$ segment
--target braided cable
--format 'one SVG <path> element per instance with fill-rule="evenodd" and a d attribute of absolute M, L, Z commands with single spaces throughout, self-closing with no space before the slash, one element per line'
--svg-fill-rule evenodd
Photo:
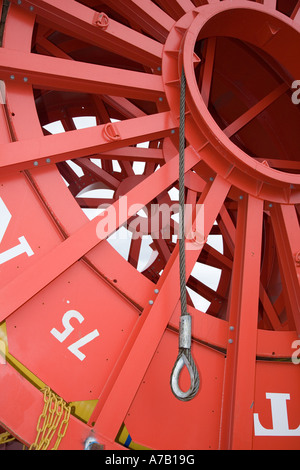
<path fill-rule="evenodd" d="M 199 374 L 191 353 L 191 318 L 187 310 L 186 277 L 185 242 L 185 148 L 185 110 L 186 88 L 186 78 L 183 68 L 181 82 L 180 107 L 179 145 L 179 239 L 180 286 L 181 312 L 179 340 L 179 352 L 174 366 L 172 372 L 170 381 L 171 389 L 175 397 L 182 401 L 190 401 L 196 396 L 199 390 L 200 384 Z M 179 376 L 184 365 L 186 366 L 190 375 L 191 385 L 188 391 L 184 393 L 179 386 Z"/>
<path fill-rule="evenodd" d="M 187 315 L 186 286 L 186 271 L 185 267 L 186 263 L 185 256 L 185 109 L 186 87 L 186 80 L 184 71 L 182 71 L 180 102 L 180 116 L 179 139 L 179 216 L 179 250 L 180 272 L 180 284 L 181 306 L 181 315 Z"/>

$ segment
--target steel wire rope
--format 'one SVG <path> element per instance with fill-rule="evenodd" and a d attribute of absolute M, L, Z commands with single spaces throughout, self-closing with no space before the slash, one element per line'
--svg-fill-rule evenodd
<path fill-rule="evenodd" d="M 184 69 L 182 69 L 180 100 L 180 115 L 179 138 L 179 254 L 180 276 L 180 292 L 181 312 L 179 334 L 179 352 L 171 374 L 170 383 L 172 392 L 176 398 L 184 402 L 192 400 L 197 394 L 199 390 L 200 382 L 198 370 L 191 354 L 191 333 L 192 319 L 187 310 L 186 275 L 185 242 L 185 117 L 186 79 Z M 184 366 L 186 366 L 189 372 L 191 384 L 189 389 L 185 392 L 180 389 L 179 382 L 179 376 Z"/>

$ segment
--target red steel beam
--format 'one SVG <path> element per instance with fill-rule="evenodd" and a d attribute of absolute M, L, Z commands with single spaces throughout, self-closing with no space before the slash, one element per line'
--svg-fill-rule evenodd
<path fill-rule="evenodd" d="M 295 206 L 289 205 L 280 205 L 276 204 L 270 210 L 271 216 L 271 220 L 274 232 L 276 243 L 282 283 L 286 308 L 290 325 L 296 328 L 298 335 L 300 335 L 300 291 L 299 287 L 300 283 L 300 272 L 299 259 L 297 262 L 297 257 L 300 251 L 300 231 L 298 219 Z"/>
<path fill-rule="evenodd" d="M 201 90 L 201 94 L 204 101 L 207 107 L 208 107 L 211 89 L 213 72 L 216 48 L 216 38 L 209 38 L 207 42 L 207 47 L 204 65 L 203 66 L 203 72 Z"/>
<path fill-rule="evenodd" d="M 300 1 L 298 1 L 292 13 L 291 18 L 295 20 L 295 21 L 299 23 L 300 21 Z"/>
<path fill-rule="evenodd" d="M 164 43 L 168 34 L 175 22 L 170 16 L 158 7 L 150 0 L 124 0 L 120 3 L 113 0 L 105 0 L 105 3 L 130 21 L 134 21 L 143 30 L 159 41 Z"/>
<path fill-rule="evenodd" d="M 274 90 L 268 95 L 253 106 L 246 112 L 238 118 L 223 131 L 229 137 L 231 137 L 238 132 L 272 104 L 285 93 L 289 90 L 289 86 L 285 83 L 283 83 Z"/>
<path fill-rule="evenodd" d="M 258 3 L 262 3 L 269 8 L 275 10 L 277 5 L 277 0 L 263 0 L 263 2 L 259 2 L 258 0 Z"/>
<path fill-rule="evenodd" d="M 276 311 L 264 287 L 262 283 L 260 283 L 260 290 L 259 297 L 263 306 L 265 312 L 270 323 L 270 324 L 275 331 L 279 331 L 283 329 L 283 327 L 279 319 Z"/>
<path fill-rule="evenodd" d="M 98 158 L 104 159 L 117 160 L 120 162 L 132 161 L 137 162 L 153 162 L 159 164 L 163 164 L 164 162 L 163 153 L 161 149 L 156 149 L 136 147 L 125 147 L 113 150 L 105 152 L 101 152 Z"/>
<path fill-rule="evenodd" d="M 27 270 L 17 277 L 0 291 L 0 322 L 4 320 L 12 313 L 62 273 L 85 255 L 101 242 L 97 235 L 97 225 L 101 219 L 100 215 L 73 234 L 56 248 L 38 261 Z M 178 177 L 178 158 L 175 157 L 146 179 L 130 191 L 127 195 L 127 203 L 129 207 L 138 201 L 144 206 L 151 201 L 161 192 L 170 186 Z M 109 236 L 123 224 L 125 223 L 129 216 L 128 213 L 123 212 L 119 214 L 123 202 L 122 198 L 106 210 L 113 218 L 116 214 L 116 224 L 108 229 L 105 239 Z M 192 168 L 199 160 L 198 154 L 190 148 L 186 151 L 186 171 Z"/>
<path fill-rule="evenodd" d="M 140 108 L 131 102 L 127 99 L 123 97 L 120 97 L 103 95 L 102 98 L 103 101 L 111 106 L 116 110 L 120 112 L 124 117 L 125 118 L 141 117 L 147 115 Z"/>
<path fill-rule="evenodd" d="M 85 129 L 76 130 L 54 135 L 44 136 L 40 138 L 20 141 L 3 145 L 0 154 L 0 167 L 2 174 L 25 170 L 33 169 L 39 166 L 46 166 L 50 163 L 55 163 L 67 160 L 74 159 L 97 154 L 126 146 L 160 138 L 170 135 L 172 131 L 176 126 L 170 113 L 168 112 L 118 122 L 112 129 L 116 129 L 118 133 L 118 138 L 114 140 L 105 135 L 107 124 Z"/>
<path fill-rule="evenodd" d="M 229 341 L 226 360 L 224 390 L 222 426 L 221 433 L 221 449 L 249 450 L 252 448 L 253 426 L 253 417 L 252 406 L 254 400 L 257 335 L 258 307 L 260 283 L 261 248 L 262 240 L 263 201 L 250 196 L 246 196 L 239 202 L 234 263 L 231 288 L 228 337 Z"/>
<path fill-rule="evenodd" d="M 87 43 L 92 44 L 128 58 L 144 65 L 155 67 L 161 65 L 162 50 L 162 46 L 159 42 L 152 39 L 127 27 L 109 18 L 109 25 L 105 30 L 95 24 L 97 17 L 95 11 L 73 0 L 64 0 L 63 4 L 60 0 L 22 0 L 21 8 L 32 9 L 33 14 L 37 15 L 40 22 L 66 33 Z M 13 3 L 18 4 L 18 0 L 13 0 Z"/>
<path fill-rule="evenodd" d="M 155 297 L 153 306 L 147 305 L 120 359 L 119 363 L 98 402 L 91 420 L 96 421 L 95 429 L 114 439 L 139 386 L 179 300 L 179 288 L 175 288 L 179 283 L 179 257 L 178 243 L 171 256 L 157 285 L 159 292 Z M 208 186 L 203 196 L 198 202 L 205 205 L 204 237 L 207 237 L 222 206 L 230 188 L 229 184 L 221 178 L 217 177 L 213 184 Z M 202 246 L 187 252 L 186 277 L 188 278 L 202 250 Z"/>
<path fill-rule="evenodd" d="M 267 316 L 271 326 L 276 330 L 282 330 L 283 328 L 278 317 L 278 314 L 269 297 L 264 287 L 262 282 L 260 280 L 259 298 L 262 304 L 264 311 Z M 219 224 L 222 228 L 222 232 L 224 239 L 229 247 L 229 248 L 233 254 L 236 237 L 236 230 L 230 217 L 224 206 L 221 211 L 223 218 L 219 222 Z"/>
<path fill-rule="evenodd" d="M 182 15 L 191 10 L 194 10 L 195 7 L 191 0 L 158 0 L 157 3 L 163 7 L 167 12 L 170 15 L 177 19 L 179 19 Z"/>
<path fill-rule="evenodd" d="M 4 48 L 0 50 L 0 71 L 2 79 L 9 81 L 13 78 L 17 81 L 24 81 L 28 84 L 38 88 L 54 90 L 53 89 L 90 93 L 97 94 L 120 95 L 124 97 L 156 101 L 165 94 L 161 76 L 110 67 L 94 64 L 89 64 L 82 62 L 72 61 L 65 59 L 34 54 L 28 54 Z"/>

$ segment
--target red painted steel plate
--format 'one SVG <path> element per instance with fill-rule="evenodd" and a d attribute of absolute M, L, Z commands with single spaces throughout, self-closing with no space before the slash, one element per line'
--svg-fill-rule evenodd
<path fill-rule="evenodd" d="M 97 275 L 81 263 L 77 263 L 22 307 L 7 320 L 7 328 L 10 352 L 32 372 L 68 402 L 97 399 L 119 356 L 130 333 L 138 318 L 136 310 L 116 293 L 103 281 L 99 281 Z M 50 333 L 53 329 L 57 330 L 62 335 Z M 84 341 L 82 346 L 75 344 L 80 340 Z M 75 345 L 73 350 L 67 349 Z"/>
<path fill-rule="evenodd" d="M 245 0 L 232 1 L 169 0 L 123 0 L 121 8 L 117 2 L 38 0 L 11 1 L 0 53 L 0 78 L 5 84 L 5 101 L 0 107 L 0 157 L 0 317 L 7 329 L 9 353 L 67 401 L 98 401 L 86 425 L 72 415 L 69 429 L 61 448 L 81 448 L 91 432 L 108 449 L 121 448 L 115 441 L 124 422 L 134 442 L 156 449 L 299 449 L 300 430 L 299 366 L 290 362 L 300 330 L 299 251 L 299 195 L 299 110 L 293 93 L 300 69 L 296 58 L 300 42 L 300 5 L 297 0 L 256 2 Z M 121 213 L 118 227 L 128 221 L 129 214 L 120 212 L 126 195 L 131 205 L 165 203 L 166 212 L 178 187 L 178 138 L 181 67 L 187 77 L 186 116 L 186 203 L 205 205 L 202 243 L 186 250 L 188 299 L 188 310 L 193 318 L 193 354 L 200 372 L 201 386 L 197 397 L 189 403 L 179 402 L 171 393 L 169 379 L 177 355 L 180 308 L 178 247 L 172 235 L 151 240 L 148 263 L 140 270 L 142 240 L 131 240 L 127 260 L 97 235 L 97 218 L 90 222 L 81 209 L 93 211 L 102 203 L 109 203 L 108 214 Z M 28 445 L 33 442 L 37 419 L 42 407 L 42 394 L 1 356 L 0 374 L 4 405 L 0 405 L 0 423 Z M 77 118 L 95 119 L 90 129 L 76 129 Z M 59 122 L 64 133 L 51 136 L 44 126 Z M 90 196 L 91 189 L 110 191 L 110 196 Z M 218 269 L 219 281 L 211 285 L 210 270 Z M 184 370 L 181 386 L 187 387 L 188 380 Z M 137 161 L 144 164 L 140 172 L 135 171 Z"/>

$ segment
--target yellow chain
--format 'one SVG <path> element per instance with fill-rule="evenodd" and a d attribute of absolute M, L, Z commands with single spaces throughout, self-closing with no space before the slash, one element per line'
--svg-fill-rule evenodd
<path fill-rule="evenodd" d="M 44 407 L 37 424 L 37 434 L 35 442 L 30 446 L 29 450 L 47 450 L 58 428 L 58 434 L 55 442 L 51 450 L 57 450 L 62 439 L 65 435 L 68 427 L 70 415 L 70 406 L 65 403 L 63 399 L 57 396 L 51 391 L 49 387 L 45 387 L 42 391 L 44 392 Z"/>
<path fill-rule="evenodd" d="M 15 439 L 9 432 L 5 432 L 0 434 L 0 445 L 2 445 L 15 440 Z"/>

